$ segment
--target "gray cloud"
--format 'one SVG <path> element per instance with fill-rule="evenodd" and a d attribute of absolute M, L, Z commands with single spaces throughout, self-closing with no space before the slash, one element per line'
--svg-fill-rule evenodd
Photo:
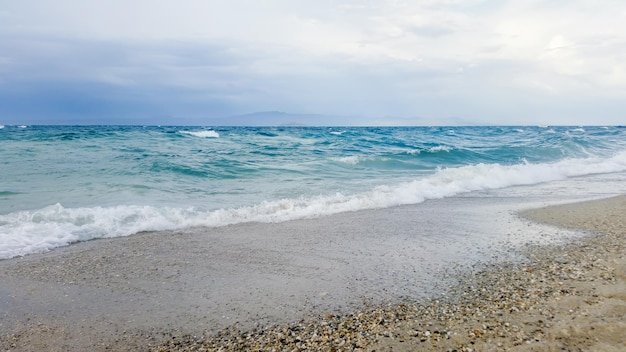
<path fill-rule="evenodd" d="M 230 2 L 185 0 L 175 4 L 167 1 L 139 2 L 100 1 L 91 12 L 82 1 L 61 0 L 53 7 L 39 1 L 10 2 L 0 14 L 0 119 L 25 118 L 79 120 L 85 116 L 158 116 L 190 120 L 267 110 L 359 116 L 368 121 L 381 116 L 425 117 L 431 120 L 461 118 L 479 123 L 545 123 L 547 119 L 556 123 L 622 123 L 626 96 L 626 30 L 615 2 L 602 9 L 586 9 L 584 2 L 552 3 L 549 7 L 540 1 L 477 1 L 301 2 L 278 1 L 270 3 Z M 589 117 L 595 105 L 602 116 Z"/>

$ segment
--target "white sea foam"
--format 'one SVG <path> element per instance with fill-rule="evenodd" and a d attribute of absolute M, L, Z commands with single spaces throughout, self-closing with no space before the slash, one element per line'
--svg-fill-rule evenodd
<path fill-rule="evenodd" d="M 204 130 L 200 131 L 179 131 L 180 133 L 190 135 L 197 137 L 208 138 L 218 138 L 220 137 L 219 133 L 213 130 Z"/>
<path fill-rule="evenodd" d="M 170 230 L 199 226 L 214 227 L 246 222 L 275 222 L 318 217 L 343 212 L 419 203 L 429 199 L 445 198 L 467 192 L 501 188 L 517 185 L 528 185 L 586 175 L 626 171 L 626 151 L 607 159 L 593 158 L 564 160 L 554 163 L 532 164 L 526 162 L 515 165 L 479 164 L 453 168 L 441 169 L 431 175 L 401 184 L 380 186 L 365 192 L 354 194 L 337 193 L 315 197 L 266 201 L 256 205 L 236 208 L 202 211 L 192 208 L 185 209 L 179 208 L 142 206 L 129 206 L 78 208 L 66 208 L 58 204 L 34 211 L 21 211 L 0 216 L 0 259 L 44 251 L 76 242 L 97 238 L 127 236 L 141 231 Z"/>
<path fill-rule="evenodd" d="M 451 147 L 443 145 L 439 145 L 439 146 L 432 147 L 428 149 L 430 153 L 431 152 L 437 152 L 442 151 L 449 152 L 453 149 Z"/>
<path fill-rule="evenodd" d="M 5 126 L 0 124 L 0 129 L 6 128 L 5 127 Z"/>
<path fill-rule="evenodd" d="M 338 136 L 343 134 L 344 133 L 346 132 L 344 131 L 331 131 L 330 134 L 336 135 Z"/>
<path fill-rule="evenodd" d="M 337 162 L 342 163 L 343 163 L 351 165 L 356 165 L 363 160 L 364 160 L 364 158 L 359 156 L 348 156 L 344 157 L 333 157 L 329 159 Z"/>
<path fill-rule="evenodd" d="M 410 155 L 417 155 L 421 154 L 421 150 L 419 149 L 405 149 L 407 150 L 403 150 L 403 153 Z"/>

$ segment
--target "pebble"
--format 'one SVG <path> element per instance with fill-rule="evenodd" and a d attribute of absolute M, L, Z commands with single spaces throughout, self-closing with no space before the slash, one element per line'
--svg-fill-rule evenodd
<path fill-rule="evenodd" d="M 541 341 L 544 328 L 553 315 L 548 307 L 541 306 L 547 299 L 577 294 L 576 290 L 567 288 L 556 278 L 572 273 L 578 280 L 584 280 L 584 270 L 579 269 L 593 264 L 595 254 L 590 250 L 576 251 L 575 247 L 568 254 L 568 261 L 561 256 L 555 258 L 553 252 L 559 248 L 529 248 L 533 260 L 526 263 L 505 263 L 494 269 L 459 273 L 458 282 L 444 297 L 425 302 L 411 302 L 374 306 L 364 306 L 361 310 L 342 316 L 327 314 L 307 321 L 303 321 L 284 326 L 274 326 L 248 332 L 229 329 L 217 335 L 198 339 L 185 336 L 165 342 L 152 350 L 157 352 L 174 351 L 304 351 L 334 351 L 367 350 L 376 346 L 383 346 L 390 341 L 420 343 L 433 349 L 439 343 L 452 337 L 459 341 L 455 349 L 459 351 L 473 351 L 476 342 L 509 337 L 514 345 L 531 344 Z M 541 318 L 524 326 L 514 325 L 503 319 L 508 314 L 516 314 L 534 309 Z M 613 276 L 611 268 L 604 268 L 598 279 L 609 282 Z M 503 348 L 501 341 L 497 347 Z"/>
<path fill-rule="evenodd" d="M 182 332 L 167 332 L 169 338 L 163 338 L 144 349 L 157 352 L 180 351 L 350 351 L 388 350 L 392 343 L 410 343 L 413 348 L 407 350 L 442 350 L 444 341 L 453 345 L 449 350 L 466 351 L 482 350 L 478 345 L 494 341 L 495 350 L 505 350 L 514 346 L 533 349 L 533 345 L 546 339 L 545 327 L 555 323 L 553 307 L 544 303 L 564 297 L 581 295 L 571 281 L 595 281 L 599 286 L 616 282 L 615 269 L 602 264 L 607 252 L 613 251 L 613 255 L 623 255 L 623 232 L 616 231 L 611 235 L 592 237 L 577 243 L 562 246 L 544 247 L 529 246 L 524 252 L 527 260 L 517 263 L 504 263 L 488 269 L 474 268 L 458 272 L 454 277 L 457 281 L 444 296 L 428 301 L 406 301 L 383 305 L 366 304 L 348 315 L 322 314 L 309 320 L 242 331 L 233 326 L 214 335 L 206 336 L 186 335 Z M 528 311 L 534 311 L 535 321 L 521 321 L 515 318 Z M 571 315 L 585 315 L 584 311 L 571 309 Z M 563 330 L 560 334 L 566 338 L 570 330 Z M 592 268 L 597 275 L 586 275 Z M 0 350 L 5 347 L 0 340 Z"/>

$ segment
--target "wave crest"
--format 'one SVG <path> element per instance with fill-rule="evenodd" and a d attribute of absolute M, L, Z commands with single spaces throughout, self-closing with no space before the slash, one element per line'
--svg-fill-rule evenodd
<path fill-rule="evenodd" d="M 306 198 L 270 200 L 254 205 L 227 209 L 207 210 L 127 205 L 104 207 L 67 208 L 57 204 L 37 210 L 16 212 L 0 216 L 0 259 L 4 259 L 44 251 L 76 242 L 99 238 L 125 236 L 144 231 L 172 230 L 193 227 L 214 227 L 246 222 L 276 222 L 324 216 L 344 212 L 420 203 L 426 200 L 449 197 L 468 192 L 501 188 L 518 185 L 527 185 L 559 180 L 577 176 L 626 171 L 626 151 L 607 159 L 596 158 L 568 159 L 553 163 L 541 163 L 535 164 L 524 162 L 515 165 L 479 164 L 437 170 L 434 174 L 400 184 L 378 186 L 366 192 L 351 194 L 338 193 Z"/>
<path fill-rule="evenodd" d="M 213 130 L 205 130 L 201 131 L 180 131 L 181 134 L 191 135 L 192 136 L 204 138 L 218 138 L 220 137 L 219 133 Z"/>

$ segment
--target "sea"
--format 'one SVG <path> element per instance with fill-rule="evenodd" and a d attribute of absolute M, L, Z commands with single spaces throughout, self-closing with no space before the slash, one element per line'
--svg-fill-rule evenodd
<path fill-rule="evenodd" d="M 341 213 L 390 208 L 442 199 L 493 196 L 493 192 L 509 192 L 537 189 L 547 193 L 554 189 L 544 186 L 576 179 L 576 188 L 561 190 L 591 197 L 626 191 L 626 128 L 620 126 L 335 127 L 95 126 L 0 126 L 0 259 L 14 258 L 94 239 L 129 236 L 146 231 L 182 231 L 254 222 L 273 223 L 333 216 Z M 600 184 L 607 188 L 601 193 L 588 192 Z"/>

